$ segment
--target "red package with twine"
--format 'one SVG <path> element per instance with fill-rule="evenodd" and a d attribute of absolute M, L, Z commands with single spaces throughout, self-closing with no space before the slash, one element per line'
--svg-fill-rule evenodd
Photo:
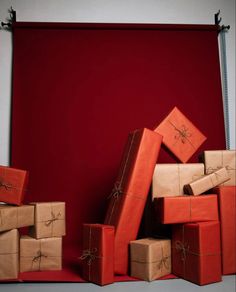
<path fill-rule="evenodd" d="M 219 210 L 220 216 L 221 238 L 222 246 L 221 244 L 222 252 L 222 271 L 223 275 L 230 274 L 236 274 L 236 228 L 235 224 L 236 214 L 236 186 L 219 186 L 213 190 L 218 194 Z"/>
<path fill-rule="evenodd" d="M 154 170 L 159 153 L 162 140 L 162 136 L 155 132 L 145 128 L 130 133 L 123 156 L 117 180 L 114 188 L 111 194 L 108 208 L 105 220 L 105 224 L 111 225 L 115 226 L 115 273 L 120 274 L 127 274 L 128 270 L 128 258 L 129 242 L 136 239 L 146 201 L 150 187 Z"/>
<path fill-rule="evenodd" d="M 101 224 L 83 224 L 83 252 L 80 258 L 82 261 L 83 278 L 88 281 L 103 286 L 114 282 L 114 228 L 115 227 Z"/>
<path fill-rule="evenodd" d="M 202 133 L 178 108 L 174 107 L 173 109 L 161 123 L 156 127 L 155 131 L 163 136 L 163 142 L 168 149 L 178 158 L 181 162 L 186 163 L 202 144 L 207 138 Z"/>
<path fill-rule="evenodd" d="M 174 225 L 172 232 L 172 273 L 184 279 L 199 285 L 204 285 L 221 281 L 221 261 L 220 230 L 220 226 L 218 220 L 213 222 L 207 222 L 189 223 L 181 225 Z"/>
<path fill-rule="evenodd" d="M 25 195 L 28 182 L 28 171 L 13 168 L 4 166 L 0 166 L 0 202 L 3 202 L 16 205 L 21 205 Z"/>

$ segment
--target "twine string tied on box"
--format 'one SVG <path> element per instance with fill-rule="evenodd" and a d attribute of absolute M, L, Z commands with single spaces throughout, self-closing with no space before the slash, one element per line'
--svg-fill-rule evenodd
<path fill-rule="evenodd" d="M 1 179 L 0 180 L 0 188 L 5 188 L 5 190 L 8 190 L 14 188 L 12 185 L 5 182 Z"/>
<path fill-rule="evenodd" d="M 85 249 L 80 257 L 81 260 L 86 260 L 88 265 L 92 265 L 90 264 L 96 259 L 100 257 L 96 255 L 97 251 L 97 248 L 92 248 L 94 249 Z"/>
<path fill-rule="evenodd" d="M 112 197 L 115 197 L 113 198 L 118 199 L 123 193 L 120 182 L 116 182 L 113 188 L 111 193 L 108 197 L 108 199 Z"/>
<path fill-rule="evenodd" d="M 54 221 L 59 220 L 60 216 L 61 216 L 61 212 L 59 212 L 56 216 L 52 210 L 51 215 L 51 219 L 50 219 L 45 222 L 45 226 L 50 226 Z"/>
<path fill-rule="evenodd" d="M 47 258 L 47 255 L 45 255 L 41 252 L 41 248 L 39 251 L 38 249 L 36 256 L 33 257 L 32 261 L 32 265 L 31 270 L 33 270 L 33 264 L 38 262 L 39 264 L 39 269 L 40 271 L 41 261 L 42 257 Z"/>
<path fill-rule="evenodd" d="M 181 127 L 179 127 L 179 128 L 175 126 L 175 124 L 170 121 L 168 121 L 173 127 L 176 132 L 177 132 L 174 137 L 176 141 L 176 142 L 181 141 L 182 144 L 185 144 L 187 142 L 194 148 L 195 148 L 190 139 L 189 139 L 192 135 L 192 134 L 189 130 L 185 125 L 181 125 Z"/>
<path fill-rule="evenodd" d="M 181 260 L 184 261 L 186 260 L 187 253 L 189 252 L 189 245 L 188 245 L 185 243 L 180 241 L 176 241 L 175 243 L 175 247 L 177 251 L 181 252 Z"/>

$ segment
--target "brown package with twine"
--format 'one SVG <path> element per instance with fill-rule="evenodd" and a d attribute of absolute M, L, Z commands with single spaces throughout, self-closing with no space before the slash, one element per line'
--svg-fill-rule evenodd
<path fill-rule="evenodd" d="M 66 234 L 65 229 L 65 202 L 45 202 L 41 203 L 32 203 L 35 207 L 35 225 L 31 228 L 30 229 L 30 235 L 35 238 L 39 239 L 41 238 L 56 237 L 60 237 L 65 235 Z"/>
<path fill-rule="evenodd" d="M 34 206 L 31 205 L 13 206 L 2 204 L 4 205 L 0 205 L 0 232 L 3 231 L 9 230 L 22 227 L 31 226 L 34 224 Z"/>
<path fill-rule="evenodd" d="M 209 174 L 223 167 L 225 167 L 229 175 L 230 179 L 221 185 L 230 186 L 235 186 L 236 184 L 236 150 L 209 150 L 203 152 L 203 158 L 205 165 L 205 174 Z"/>
<path fill-rule="evenodd" d="M 19 265 L 19 233 L 17 229 L 12 230 L 0 233 L 0 280 L 11 279 L 15 279 L 18 277 Z"/>
<path fill-rule="evenodd" d="M 154 171 L 152 183 L 152 198 L 160 197 L 177 196 L 182 196 L 184 193 L 184 186 L 194 180 L 204 175 L 204 163 L 189 163 L 181 164 L 171 163 L 166 164 L 164 163 L 162 164 L 157 164 Z"/>
<path fill-rule="evenodd" d="M 146 238 L 144 239 L 136 240 L 130 242 L 131 264 L 131 276 L 148 281 L 154 280 L 171 273 L 171 241 L 168 239 L 162 239 Z"/>
<path fill-rule="evenodd" d="M 62 237 L 57 237 L 40 239 L 36 239 L 29 236 L 22 236 L 20 239 L 20 272 L 34 271 L 51 270 L 61 270 L 62 266 Z"/>
<path fill-rule="evenodd" d="M 226 168 L 221 168 L 215 172 L 208 175 L 206 175 L 200 178 L 195 180 L 188 184 L 184 186 L 184 189 L 187 194 L 194 195 L 199 195 L 229 180 L 230 179 L 227 171 Z"/>

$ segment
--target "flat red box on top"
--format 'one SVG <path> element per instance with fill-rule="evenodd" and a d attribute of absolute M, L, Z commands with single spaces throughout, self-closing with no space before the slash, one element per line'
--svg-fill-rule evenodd
<path fill-rule="evenodd" d="M 160 124 L 156 127 L 155 131 L 163 136 L 163 142 L 168 149 L 183 163 L 187 162 L 202 144 L 206 139 L 205 135 L 176 107 L 175 107 Z"/>
<path fill-rule="evenodd" d="M 83 278 L 88 281 L 102 286 L 108 284 L 114 283 L 114 227 L 112 226 L 100 224 L 83 224 L 83 253 L 81 257 L 82 261 L 82 270 Z"/>
<path fill-rule="evenodd" d="M 123 156 L 119 172 L 115 186 L 112 192 L 105 220 L 105 224 L 107 224 L 115 226 L 115 273 L 120 274 L 127 274 L 128 270 L 128 260 L 129 242 L 136 239 L 138 232 L 143 212 L 151 183 L 154 170 L 159 153 L 162 140 L 162 136 L 155 132 L 145 128 L 143 129 L 134 131 L 129 136 Z"/>
<path fill-rule="evenodd" d="M 0 166 L 0 202 L 3 202 L 16 205 L 21 205 L 25 195 L 28 182 L 28 171 L 13 168 L 4 166 Z"/>
<path fill-rule="evenodd" d="M 219 186 L 213 190 L 218 194 L 219 207 L 220 215 L 221 239 L 222 245 L 221 244 L 222 252 L 222 271 L 223 275 L 230 274 L 236 274 L 236 186 Z"/>
<path fill-rule="evenodd" d="M 172 273 L 184 279 L 200 285 L 204 285 L 221 281 L 221 256 L 220 233 L 220 226 L 218 221 L 214 221 L 212 222 L 207 222 L 189 223 L 181 225 L 174 225 L 172 231 Z"/>

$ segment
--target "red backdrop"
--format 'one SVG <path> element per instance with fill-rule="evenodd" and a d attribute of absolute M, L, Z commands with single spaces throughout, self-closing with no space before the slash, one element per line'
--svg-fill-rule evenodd
<path fill-rule="evenodd" d="M 225 141 L 219 63 L 217 33 L 217 26 L 183 25 L 122 25 L 15 23 L 13 31 L 14 57 L 13 64 L 13 80 L 11 162 L 12 166 L 29 170 L 30 174 L 29 190 L 25 201 L 50 201 L 59 200 L 66 201 L 67 211 L 67 235 L 64 243 L 80 242 L 82 222 L 103 222 L 107 199 L 117 175 L 119 164 L 128 133 L 134 129 L 143 127 L 154 128 L 174 106 L 179 107 L 208 138 L 201 148 L 191 160 L 196 163 L 198 154 L 204 149 L 225 149 Z M 163 148 L 160 154 L 159 162 L 176 162 Z"/>

